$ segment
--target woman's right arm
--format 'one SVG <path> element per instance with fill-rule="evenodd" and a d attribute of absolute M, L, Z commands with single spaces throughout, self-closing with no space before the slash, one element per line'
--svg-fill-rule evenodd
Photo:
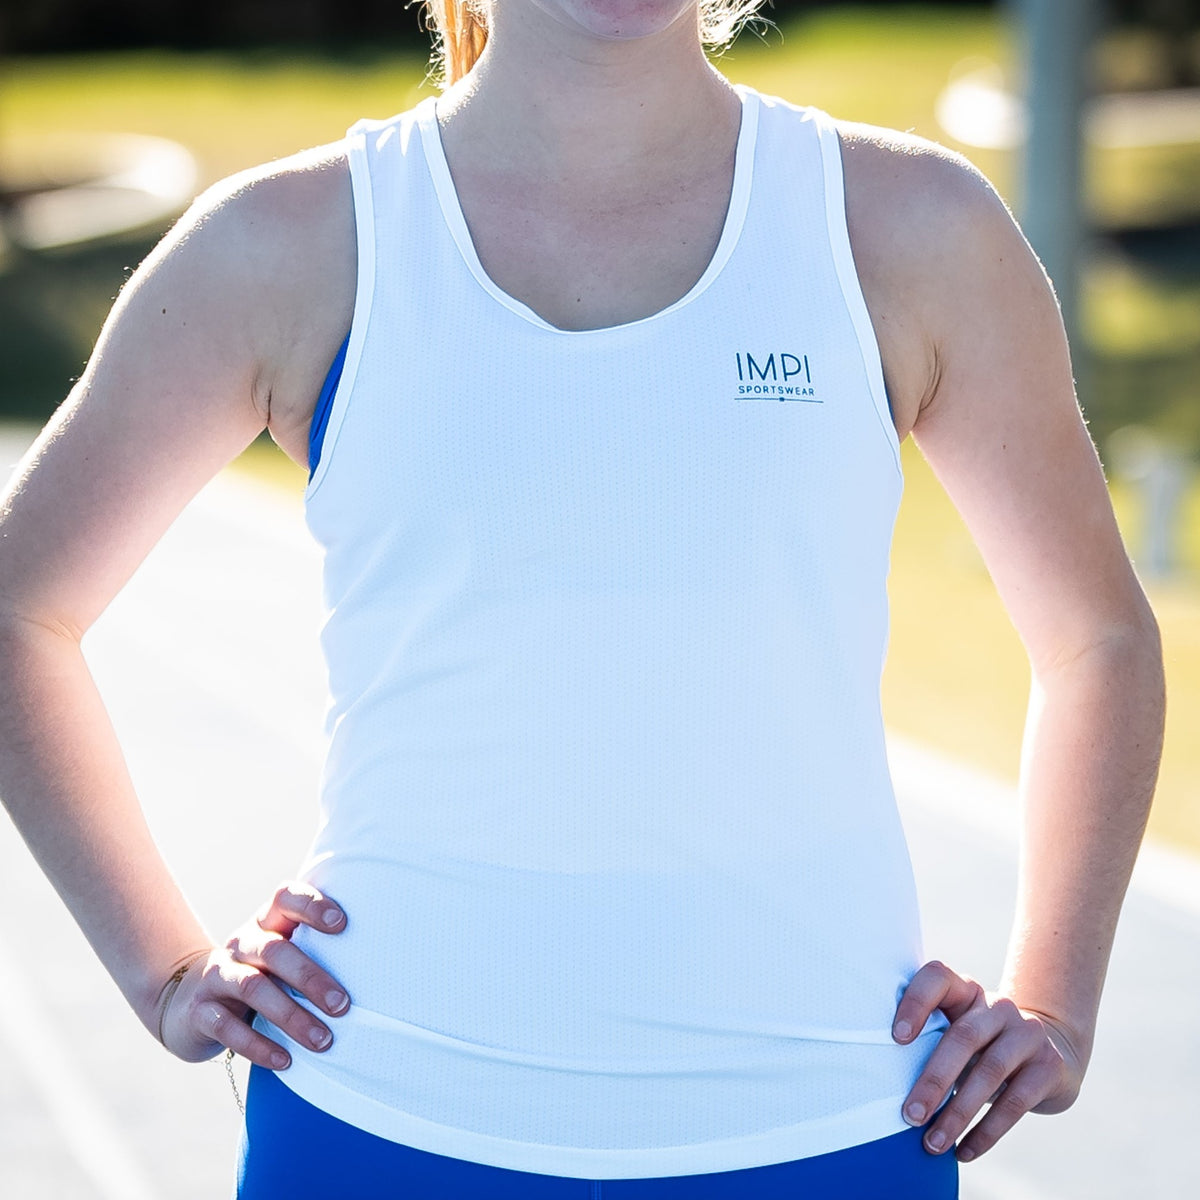
<path fill-rule="evenodd" d="M 225 1044 L 267 1066 L 275 1047 L 239 1019 L 254 1007 L 305 1041 L 313 1020 L 253 963 L 259 960 L 322 1006 L 336 984 L 286 940 L 297 919 L 322 927 L 328 904 L 320 897 L 280 896 L 229 947 L 216 945 L 181 894 L 148 831 L 114 730 L 81 652 L 81 638 L 193 496 L 268 425 L 303 406 L 295 399 L 311 386 L 321 356 L 336 349 L 353 286 L 353 241 L 348 184 L 333 160 L 237 177 L 203 195 L 132 276 L 112 310 L 82 377 L 39 435 L 0 498 L 0 796 L 30 849 L 143 1024 L 157 1035 L 165 983 L 181 963 L 201 959 L 187 977 L 187 1005 L 173 1004 L 166 1044 L 183 1059 L 208 1058 Z M 332 304 L 315 316 L 302 302 L 307 271 L 332 270 Z"/>

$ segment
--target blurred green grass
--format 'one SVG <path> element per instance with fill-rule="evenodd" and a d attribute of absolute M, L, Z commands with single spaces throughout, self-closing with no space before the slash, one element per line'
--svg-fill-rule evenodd
<path fill-rule="evenodd" d="M 179 139 L 197 155 L 205 184 L 241 168 L 337 137 L 359 116 L 384 116 L 408 107 L 429 90 L 424 59 L 363 53 L 356 57 L 146 54 L 10 61 L 0 82 L 0 150 L 16 164 L 35 154 L 39 136 L 66 129 L 149 133 Z M 884 682 L 885 713 L 891 727 L 1006 776 L 1016 777 L 1028 684 L 1025 656 L 963 525 L 910 440 L 904 447 L 906 491 L 893 554 L 891 651 Z M 934 119 L 936 96 L 956 69 L 985 58 L 1012 72 L 1012 42 L 994 14 L 893 6 L 871 10 L 837 9 L 792 22 L 760 41 L 746 35 L 719 62 L 727 76 L 800 103 L 815 103 L 842 118 L 907 129 L 953 146 Z M 1102 451 L 1108 430 L 1131 420 L 1152 421 L 1193 452 L 1200 444 L 1200 278 L 1179 272 L 1147 273 L 1110 254 L 1092 265 L 1083 320 L 1095 360 L 1092 393 L 1082 398 Z M 154 241 L 147 236 L 9 263 L 0 280 L 0 353 L 11 363 L 19 349 L 27 374 L 0 380 L 0 403 L 41 420 L 68 386 L 67 373 L 81 368 L 114 292 Z M 1200 488 L 1189 493 L 1182 575 L 1170 585 L 1148 584 L 1163 628 L 1171 696 L 1167 751 L 1150 830 L 1157 836 L 1200 852 L 1200 741 L 1193 733 L 1200 725 Z M 1200 191 L 1200 155 L 1193 147 L 1096 152 L 1088 160 L 1089 191 L 1096 219 L 1108 225 L 1166 219 L 1195 205 Z M 263 438 L 235 464 L 266 476 L 299 498 L 305 473 Z M 1014 163 L 1002 153 L 966 150 L 1012 202 Z M 1138 501 L 1131 489 L 1114 483 L 1114 502 L 1136 560 Z M 1129 62 L 1120 45 L 1108 44 L 1103 56 L 1117 64 Z"/>
<path fill-rule="evenodd" d="M 108 55 L 37 57 L 7 60 L 0 86 L 0 133 L 18 159 L 36 153 L 38 136 L 59 131 L 133 132 L 173 138 L 185 144 L 199 161 L 202 185 L 234 172 L 321 142 L 336 140 L 361 115 L 385 116 L 410 106 L 424 90 L 425 61 L 417 56 L 364 57 L 362 61 L 287 53 L 194 53 L 143 51 Z"/>

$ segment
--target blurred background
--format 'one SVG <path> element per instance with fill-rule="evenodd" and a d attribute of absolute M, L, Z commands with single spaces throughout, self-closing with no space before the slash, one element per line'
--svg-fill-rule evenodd
<path fill-rule="evenodd" d="M 1200 0 L 1008 0 L 1002 3 L 856 4 L 816 0 L 776 0 L 718 61 L 728 78 L 844 118 L 912 131 L 966 154 L 990 177 L 1017 214 L 1054 280 L 1069 324 L 1082 406 L 1104 463 L 1124 537 L 1162 625 L 1168 665 L 1168 741 L 1149 836 L 1188 863 L 1200 861 L 1200 267 Z M 231 172 L 339 137 L 358 117 L 388 117 L 429 94 L 428 41 L 416 8 L 391 0 L 210 0 L 205 5 L 165 5 L 155 0 L 45 0 L 0 5 L 0 428 L 26 444 L 68 393 L 123 282 L 198 191 Z M 970 538 L 910 439 L 904 447 L 906 490 L 892 559 L 892 640 L 883 693 L 889 730 L 1003 782 L 1016 781 L 1029 678 L 1023 653 Z M 185 582 L 163 575 L 161 604 L 129 599 L 140 646 L 95 643 L 112 679 L 114 718 L 131 739 L 202 728 L 245 740 L 244 775 L 263 746 L 254 724 L 288 687 L 292 648 L 278 629 L 279 609 L 263 609 L 259 650 L 276 632 L 274 699 L 253 705 L 189 647 L 188 619 L 205 619 L 197 598 L 223 568 L 222 548 L 180 528 L 191 566 Z M 221 756 L 193 744 L 186 788 L 177 765 L 132 747 L 128 754 L 156 832 L 198 905 L 220 930 L 293 863 L 308 838 L 309 807 L 285 837 L 261 814 L 245 846 L 182 815 L 204 812 Z M 111 1000 L 101 972 L 78 947 L 39 984 L 56 997 L 56 1022 L 126 1022 L 112 1047 L 77 1045 L 91 1079 L 110 1079 L 135 1055 L 140 1079 L 174 1069 L 124 1014 L 82 1012 L 81 973 Z M 131 1186 L 131 1164 L 111 1163 L 101 1135 L 73 1155 L 92 1164 L 90 1182 L 44 1184 L 54 1142 L 4 1194 L 38 1196 L 210 1195 L 227 1162 L 185 1187 Z M 128 1096 L 160 1152 L 150 1177 L 168 1180 L 183 1144 L 202 1155 L 233 1134 L 227 1083 L 210 1069 L 205 1127 L 180 1144 L 180 1113 Z M 23 1076 L 0 1072 L 8 1146 L 32 1146 L 41 1134 L 24 1129 L 28 1088 L 48 1077 L 39 1102 L 52 1109 L 75 1085 L 68 1065 L 49 1063 L 40 1033 Z M 264 434 L 229 470 L 297 511 L 305 476 Z M 1108 1196 L 1096 1180 L 1084 1191 L 1025 1186 L 1063 1156 L 1049 1140 L 1043 1165 L 1014 1190 L 998 1174 L 988 1197 Z M 206 701 L 147 688 L 168 644 Z M 311 790 L 316 761 L 301 754 L 294 778 L 260 763 L 257 788 Z M 243 581 L 226 580 L 230 630 L 258 596 L 249 555 Z M 37 870 L 14 850 L 4 872 L 37 895 Z M 1150 1183 L 1151 1159 L 1137 1160 L 1144 1196 L 1200 1194 Z M 947 789 L 981 811 L 987 807 L 972 775 Z M 316 708 L 275 727 L 280 746 L 295 745 L 295 724 L 318 719 Z M 1131 997 L 1129 1027 L 1159 999 L 1151 990 Z M 8 1018 L 9 1048 L 20 1060 L 22 1023 Z M 36 936 L 11 933 L 16 950 L 38 955 Z M 1195 1034 L 1171 1052 L 1200 1061 Z M 1109 1132 L 1113 1163 L 1135 1159 Z M 985 920 L 1001 944 L 1003 904 Z M 120 698 L 133 661 L 147 672 Z M 56 1128 L 82 1127 L 67 1103 Z M 275 842 L 269 876 L 262 876 L 262 846 Z M 228 887 L 210 869 L 214 854 L 226 863 Z M 12 1158 L 0 1163 L 0 1182 L 16 1178 Z M 312 584 L 302 570 L 282 595 Z M 173 1076 L 162 1095 L 181 1096 Z"/>

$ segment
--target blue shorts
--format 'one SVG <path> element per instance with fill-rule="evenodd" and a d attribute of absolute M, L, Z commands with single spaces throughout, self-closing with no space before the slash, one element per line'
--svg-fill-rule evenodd
<path fill-rule="evenodd" d="M 299 1097 L 270 1071 L 251 1066 L 236 1200 L 446 1200 L 758 1200 L 793 1200 L 805 1196 L 851 1200 L 958 1200 L 958 1164 L 952 1148 L 936 1156 L 923 1149 L 921 1127 L 842 1150 L 783 1163 L 739 1170 L 681 1176 L 597 1181 L 510 1170 L 433 1154 L 378 1137 L 332 1117 Z"/>

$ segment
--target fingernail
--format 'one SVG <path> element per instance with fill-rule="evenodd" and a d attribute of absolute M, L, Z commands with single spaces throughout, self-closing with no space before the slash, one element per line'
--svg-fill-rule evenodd
<path fill-rule="evenodd" d="M 911 1027 L 909 1022 L 901 1020 L 896 1023 L 894 1027 L 894 1036 L 899 1040 L 903 1040 L 909 1037 L 911 1033 Z"/>
<path fill-rule="evenodd" d="M 974 1151 L 968 1147 L 960 1149 L 958 1157 L 960 1162 L 970 1162 L 975 1156 Z"/>
<path fill-rule="evenodd" d="M 945 1145 L 946 1139 L 945 1132 L 938 1130 L 929 1135 L 928 1140 L 929 1145 L 934 1151 L 939 1150 Z"/>
<path fill-rule="evenodd" d="M 921 1125 L 925 1118 L 925 1110 L 922 1104 L 916 1103 L 912 1103 L 907 1106 L 904 1111 L 905 1117 L 915 1125 Z"/>
<path fill-rule="evenodd" d="M 335 990 L 327 993 L 326 1000 L 326 1005 L 331 1013 L 339 1013 L 348 1003 L 348 998 L 344 993 Z"/>
<path fill-rule="evenodd" d="M 330 1030 L 314 1028 L 310 1032 L 310 1041 L 314 1048 L 319 1050 L 325 1048 L 332 1041 L 332 1035 Z"/>
<path fill-rule="evenodd" d="M 271 1055 L 271 1062 L 273 1067 L 277 1069 L 285 1069 L 289 1064 L 289 1058 L 284 1052 L 276 1052 Z"/>
<path fill-rule="evenodd" d="M 323 922 L 328 928 L 336 925 L 342 920 L 342 914 L 336 910 L 326 910 L 323 917 Z"/>

